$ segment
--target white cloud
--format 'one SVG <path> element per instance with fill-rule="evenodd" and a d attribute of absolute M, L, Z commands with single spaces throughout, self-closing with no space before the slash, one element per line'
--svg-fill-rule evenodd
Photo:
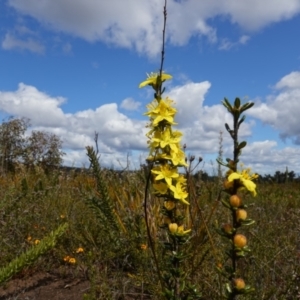
<path fill-rule="evenodd" d="M 162 15 L 163 3 L 159 0 L 112 0 L 108 1 L 78 0 L 71 1 L 67 0 L 9 0 L 8 4 L 23 14 L 28 15 L 38 20 L 48 28 L 69 33 L 89 41 L 101 41 L 123 47 L 136 49 L 138 52 L 153 56 L 159 53 L 161 45 Z M 180 1 L 170 0 L 167 7 L 168 13 L 167 36 L 173 45 L 185 45 L 192 36 L 206 36 L 210 42 L 217 42 L 217 31 L 208 21 L 218 16 L 224 16 L 230 19 L 232 23 L 236 23 L 246 31 L 257 30 L 272 23 L 292 18 L 300 12 L 300 0 L 238 0 L 228 0 L 224 1 L 214 0 L 205 1 L 193 0 Z M 237 43 L 245 44 L 249 38 L 245 34 Z M 224 40 L 224 48 L 228 47 L 231 42 Z"/>
<path fill-rule="evenodd" d="M 242 160 L 247 161 L 248 165 L 253 168 L 254 171 L 259 173 L 263 175 L 266 174 L 273 174 L 275 170 L 285 171 L 287 166 L 291 172 L 293 169 L 296 173 L 300 171 L 300 163 L 299 159 L 300 153 L 300 148 L 286 147 L 283 149 L 277 149 L 277 142 L 268 140 L 265 141 L 257 142 L 248 145 L 243 152 Z"/>
<path fill-rule="evenodd" d="M 232 48 L 236 47 L 240 45 L 244 45 L 249 41 L 250 37 L 251 36 L 246 35 L 242 35 L 237 42 L 232 42 L 227 38 L 222 39 L 219 48 L 221 50 L 230 50 Z"/>
<path fill-rule="evenodd" d="M 44 53 L 45 49 L 45 48 L 42 44 L 37 41 L 36 41 L 31 38 L 22 39 L 14 37 L 11 33 L 7 33 L 4 38 L 2 42 L 2 48 L 6 50 L 16 49 L 23 50 L 27 50 L 35 53 L 42 54 Z"/>
<path fill-rule="evenodd" d="M 256 104 L 249 112 L 250 115 L 261 120 L 263 122 L 270 125 L 279 131 L 280 135 L 283 139 L 290 138 L 295 144 L 300 145 L 300 124 L 299 120 L 300 104 L 300 72 L 292 72 L 281 79 L 275 86 L 277 93 L 268 96 L 266 103 L 258 102 Z"/>
<path fill-rule="evenodd" d="M 176 117 L 175 121 L 179 123 L 178 127 L 184 134 L 183 143 L 186 143 L 190 151 L 199 151 L 203 154 L 213 154 L 218 152 L 220 131 L 225 132 L 224 124 L 227 123 L 231 124 L 232 120 L 230 115 L 222 105 L 218 105 L 208 106 L 204 105 L 205 101 L 205 96 L 208 92 L 212 84 L 206 81 L 199 83 L 188 82 L 184 85 L 171 88 L 169 92 L 165 94 L 175 101 L 178 113 Z M 251 135 L 251 127 L 254 125 L 246 122 L 241 126 L 240 137 L 246 137 Z M 231 145 L 232 141 L 228 134 L 224 134 L 224 145 Z"/>
<path fill-rule="evenodd" d="M 88 166 L 88 161 L 85 154 L 85 146 L 94 144 L 94 138 L 95 130 L 99 135 L 98 145 L 103 166 L 120 168 L 119 164 L 126 166 L 128 153 L 134 153 L 130 158 L 133 167 L 139 167 L 140 162 L 140 156 L 145 157 L 148 151 L 145 134 L 147 130 L 145 127 L 147 120 L 143 121 L 132 119 L 121 113 L 116 103 L 105 104 L 95 109 L 88 109 L 72 113 L 65 113 L 61 108 L 66 99 L 62 97 L 54 97 L 40 91 L 35 87 L 21 83 L 16 91 L 0 92 L 0 110 L 17 117 L 27 117 L 31 119 L 32 128 L 29 130 L 44 130 L 54 133 L 63 139 L 66 155 L 64 160 L 65 164 L 81 166 L 83 164 Z M 178 127 L 184 134 L 183 143 L 187 143 L 187 152 L 199 156 L 216 158 L 219 148 L 219 131 L 224 131 L 223 139 L 224 157 L 232 157 L 232 140 L 224 129 L 224 122 L 231 124 L 232 118 L 222 105 L 205 106 L 205 96 L 209 90 L 211 83 L 206 82 L 194 83 L 190 82 L 184 85 L 171 88 L 168 94 L 177 104 L 178 114 L 176 119 L 179 123 Z M 299 155 L 300 151 L 294 148 L 277 149 L 276 141 L 263 141 L 250 144 L 243 150 L 242 161 L 251 166 L 260 173 L 272 173 L 274 169 L 289 166 L 296 171 L 300 169 Z M 240 136 L 243 140 L 251 135 L 252 127 L 256 124 L 246 121 L 241 127 Z"/>
<path fill-rule="evenodd" d="M 121 108 L 125 109 L 126 110 L 133 111 L 138 110 L 141 104 L 140 102 L 136 101 L 132 98 L 128 98 L 124 99 L 121 103 Z"/>
<path fill-rule="evenodd" d="M 282 78 L 275 86 L 275 88 L 279 90 L 282 89 L 300 89 L 300 72 L 298 71 L 299 72 L 294 71 L 287 75 Z"/>
<path fill-rule="evenodd" d="M 85 146 L 94 144 L 94 136 L 95 130 L 99 135 L 99 145 L 101 153 L 108 153 L 112 154 L 129 150 L 145 150 L 146 146 L 145 129 L 144 127 L 146 122 L 132 120 L 118 111 L 118 107 L 116 103 L 112 103 L 103 105 L 94 110 L 90 109 L 79 111 L 73 114 L 68 113 L 64 113 L 60 107 L 66 100 L 62 97 L 52 97 L 34 87 L 20 83 L 18 89 L 12 92 L 0 92 L 0 110 L 10 115 L 30 118 L 33 129 L 50 131 L 61 137 L 64 142 L 64 147 L 73 150 L 79 150 L 84 148 Z"/>
<path fill-rule="evenodd" d="M 65 102 L 65 98 L 59 97 L 53 98 L 46 94 L 37 90 L 35 87 L 27 85 L 20 83 L 17 91 L 11 92 L 0 92 L 0 109 L 5 112 L 12 115 L 17 116 L 23 116 L 34 120 L 36 125 L 47 126 L 60 126 L 64 125 L 65 117 L 63 112 L 59 106 Z"/>

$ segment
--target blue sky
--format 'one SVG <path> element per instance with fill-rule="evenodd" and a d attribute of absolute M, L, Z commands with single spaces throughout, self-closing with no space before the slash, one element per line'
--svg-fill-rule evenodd
<path fill-rule="evenodd" d="M 63 162 L 68 165 L 86 165 L 85 146 L 92 145 L 94 132 L 98 131 L 102 165 L 116 167 L 125 166 L 128 153 L 132 168 L 138 168 L 147 155 L 145 132 L 146 118 L 142 115 L 153 96 L 151 89 L 138 89 L 139 83 L 145 79 L 147 72 L 157 71 L 159 66 L 163 17 L 162 13 L 164 0 L 113 0 L 107 1 L 85 0 L 6 0 L 0 2 L 0 113 L 2 118 L 9 116 L 31 118 L 31 130 L 43 130 L 55 133 L 63 139 L 66 155 Z M 183 131 L 188 153 L 203 157 L 205 162 L 204 168 L 211 172 L 211 162 L 217 157 L 219 132 L 223 131 L 224 157 L 231 157 L 232 148 L 231 141 L 224 129 L 224 122 L 231 122 L 230 117 L 220 103 L 224 96 L 233 101 L 238 95 L 242 100 L 255 102 L 254 108 L 247 113 L 247 121 L 241 129 L 241 139 L 249 142 L 241 158 L 244 164 L 263 174 L 279 170 L 284 171 L 286 166 L 300 174 L 300 46 L 299 39 L 300 17 L 300 0 L 238 0 L 180 1 L 168 0 L 167 40 L 166 47 L 165 71 L 173 75 L 173 80 L 167 84 L 166 94 L 177 102 L 179 129 Z"/>

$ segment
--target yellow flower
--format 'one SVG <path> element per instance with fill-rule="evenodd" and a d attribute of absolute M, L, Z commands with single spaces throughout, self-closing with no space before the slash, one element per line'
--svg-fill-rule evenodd
<path fill-rule="evenodd" d="M 166 128 L 166 129 L 163 133 L 157 132 L 152 139 L 152 141 L 154 148 L 159 146 L 159 144 L 161 148 L 166 148 L 164 147 L 169 146 L 175 154 L 176 153 L 177 153 L 179 149 L 179 143 L 181 139 L 182 133 L 178 131 L 171 132 L 171 130 L 170 128 Z"/>
<path fill-rule="evenodd" d="M 79 247 L 76 251 L 76 253 L 83 253 L 84 251 L 85 250 L 81 247 Z"/>
<path fill-rule="evenodd" d="M 256 196 L 257 195 L 256 190 L 256 184 L 251 180 L 253 180 L 259 177 L 258 176 L 257 174 L 253 174 L 251 175 L 249 174 L 250 170 L 251 169 L 246 169 L 241 172 L 242 173 L 236 172 L 232 172 L 228 177 L 228 182 L 230 183 L 234 181 L 235 180 L 239 180 L 240 184 L 241 185 L 249 191 L 254 196 Z"/>
<path fill-rule="evenodd" d="M 151 172 L 158 175 L 155 178 L 155 180 L 160 180 L 164 179 L 169 186 L 173 185 L 172 184 L 172 179 L 174 178 L 178 178 L 179 176 L 178 171 L 177 173 L 177 168 L 172 168 L 167 164 L 154 168 Z"/>
<path fill-rule="evenodd" d="M 139 85 L 139 88 L 145 87 L 145 86 L 149 85 L 155 88 L 157 84 L 159 76 L 159 73 L 151 73 L 146 75 L 149 77 Z M 172 78 L 172 76 L 168 74 L 162 73 L 161 78 L 161 83 Z"/>
<path fill-rule="evenodd" d="M 162 99 L 155 108 L 143 114 L 145 115 L 149 115 L 150 118 L 153 119 L 152 124 L 154 127 L 158 125 L 158 123 L 164 120 L 173 125 L 177 123 L 174 122 L 174 115 L 176 114 L 177 110 L 170 105 L 172 101 L 168 99 L 162 100 L 164 99 Z"/>
<path fill-rule="evenodd" d="M 182 236 L 189 233 L 191 230 L 192 229 L 186 230 L 184 230 L 184 226 L 183 225 L 179 226 L 178 227 L 177 223 L 170 223 L 169 225 L 169 229 L 171 233 L 179 236 Z"/>
<path fill-rule="evenodd" d="M 147 249 L 147 245 L 145 244 L 141 244 L 140 247 L 141 250 L 146 250 Z"/>
<path fill-rule="evenodd" d="M 27 239 L 28 242 L 32 240 L 32 237 L 30 236 L 28 236 Z"/>
<path fill-rule="evenodd" d="M 187 205 L 189 205 L 189 202 L 186 201 L 187 196 L 188 198 L 188 193 L 182 189 L 182 183 L 178 182 L 177 181 L 176 186 L 170 186 L 170 190 L 172 190 L 174 194 L 174 198 L 179 200 L 183 203 Z"/>
<path fill-rule="evenodd" d="M 155 190 L 155 194 L 159 194 L 163 195 L 167 193 L 169 188 L 168 189 L 168 185 L 167 184 L 163 182 L 158 182 L 160 183 L 155 183 L 154 182 L 153 187 Z"/>
<path fill-rule="evenodd" d="M 180 149 L 179 148 L 177 152 L 172 151 L 171 149 L 170 154 L 168 157 L 172 162 L 174 166 L 187 166 L 187 163 L 185 161 L 185 153 Z"/>
<path fill-rule="evenodd" d="M 76 263 L 76 259 L 74 258 L 69 258 L 68 262 L 71 264 L 75 264 Z"/>
<path fill-rule="evenodd" d="M 36 239 L 34 242 L 35 245 L 38 245 L 40 242 L 40 240 Z"/>
<path fill-rule="evenodd" d="M 180 226 L 179 226 L 177 231 L 177 235 L 184 235 L 189 233 L 190 231 L 191 233 L 191 229 L 185 230 L 184 231 L 184 226 L 182 225 Z"/>

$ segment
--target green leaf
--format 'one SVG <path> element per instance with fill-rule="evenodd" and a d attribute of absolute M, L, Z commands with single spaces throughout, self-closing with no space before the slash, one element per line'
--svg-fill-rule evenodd
<path fill-rule="evenodd" d="M 255 223 L 255 220 L 249 219 L 245 219 L 247 220 L 244 220 L 240 222 L 242 226 L 249 226 Z"/>
<path fill-rule="evenodd" d="M 223 199 L 221 201 L 224 206 L 230 209 L 231 209 L 231 207 L 228 201 L 227 201 Z"/>
<path fill-rule="evenodd" d="M 227 167 L 229 167 L 229 165 L 225 163 L 221 160 L 218 158 L 215 160 L 221 165 Z"/>
<path fill-rule="evenodd" d="M 240 149 L 244 148 L 247 144 L 247 143 L 248 142 L 244 141 L 242 142 L 238 145 L 238 149 Z"/>
<path fill-rule="evenodd" d="M 223 99 L 222 104 L 226 107 L 228 111 L 232 113 L 233 111 L 233 109 L 230 103 L 227 99 L 228 98 L 224 98 L 224 101 Z"/>
<path fill-rule="evenodd" d="M 225 122 L 225 127 L 228 132 L 232 131 L 231 130 L 228 124 L 226 123 Z"/>
<path fill-rule="evenodd" d="M 236 109 L 239 109 L 241 104 L 240 98 L 237 97 L 235 100 L 234 105 Z"/>
<path fill-rule="evenodd" d="M 246 118 L 246 117 L 244 114 L 238 123 L 238 129 L 240 127 L 241 123 L 243 123 Z"/>
<path fill-rule="evenodd" d="M 231 294 L 232 292 L 232 291 L 231 287 L 229 283 L 226 283 L 226 286 L 225 284 L 227 292 Z"/>
<path fill-rule="evenodd" d="M 249 109 L 254 106 L 254 102 L 249 102 L 245 104 L 241 107 L 241 110 L 240 108 L 241 113 Z"/>

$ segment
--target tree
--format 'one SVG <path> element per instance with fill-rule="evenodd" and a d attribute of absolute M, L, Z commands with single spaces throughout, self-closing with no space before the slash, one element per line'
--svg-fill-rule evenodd
<path fill-rule="evenodd" d="M 26 141 L 26 145 L 25 150 L 23 154 L 23 159 L 24 163 L 27 167 L 31 167 L 35 165 L 38 165 L 44 168 L 55 167 L 59 167 L 62 162 L 62 157 L 64 154 L 61 149 L 62 147 L 62 141 L 57 135 L 50 133 L 42 131 L 33 131 Z"/>
<path fill-rule="evenodd" d="M 25 135 L 30 125 L 30 120 L 26 118 L 14 118 L 10 117 L 7 121 L 3 121 L 0 125 L 0 173 L 15 171 L 16 165 L 21 163 L 30 168 L 36 165 L 38 165 L 44 168 L 55 167 L 59 167 L 62 162 L 62 157 L 64 154 L 61 149 L 62 147 L 62 141 L 57 135 L 43 131 L 32 131 L 31 135 L 27 138 Z"/>
<path fill-rule="evenodd" d="M 24 136 L 27 129 L 29 125 L 29 119 L 24 118 L 16 119 L 10 117 L 7 121 L 3 121 L 0 127 L 0 169 L 1 173 L 8 171 L 13 171 L 16 164 L 24 151 L 25 141 L 26 140 Z"/>

